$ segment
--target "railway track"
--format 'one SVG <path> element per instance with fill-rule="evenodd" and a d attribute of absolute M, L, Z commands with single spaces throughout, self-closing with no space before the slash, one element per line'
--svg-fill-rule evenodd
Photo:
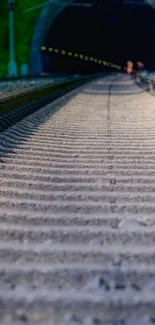
<path fill-rule="evenodd" d="M 73 78 L 78 78 L 78 75 L 67 76 L 60 76 L 54 75 L 53 77 L 51 76 L 43 78 L 36 77 L 29 80 L 25 79 L 14 80 L 8 81 L 0 81 L 0 100 L 3 99 L 7 98 L 11 95 L 18 95 L 22 92 L 28 91 L 32 89 L 36 89 L 42 87 L 40 86 L 44 86 L 58 83 L 62 81 L 66 81 Z"/>
<path fill-rule="evenodd" d="M 51 103 L 0 134 L 0 306 L 0 316 L 1 324 L 36 324 L 91 325 L 95 324 L 122 325 L 148 325 L 155 324 L 155 155 L 155 119 L 154 98 L 139 88 L 126 76 L 118 74 L 99 79 L 75 90 Z"/>

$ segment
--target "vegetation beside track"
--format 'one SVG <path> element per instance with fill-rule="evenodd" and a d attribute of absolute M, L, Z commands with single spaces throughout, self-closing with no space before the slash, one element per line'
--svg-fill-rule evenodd
<path fill-rule="evenodd" d="M 16 0 L 15 17 L 15 36 L 16 54 L 16 58 L 18 66 L 18 71 L 20 74 L 20 68 L 21 64 L 29 64 L 30 60 L 31 47 L 33 34 L 39 16 L 42 9 L 38 8 L 30 12 L 26 12 L 25 10 L 36 6 L 41 4 L 47 2 L 46 0 Z M 8 73 L 9 51 L 9 28 L 8 9 L 7 0 L 0 0 L 0 46 L 1 51 L 0 52 L 0 76 L 6 76 Z"/>

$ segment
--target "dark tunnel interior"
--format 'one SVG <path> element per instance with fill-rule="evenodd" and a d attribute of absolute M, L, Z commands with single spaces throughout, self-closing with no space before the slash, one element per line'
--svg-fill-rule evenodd
<path fill-rule="evenodd" d="M 79 53 L 118 64 L 125 65 L 127 60 L 137 61 L 142 60 L 148 70 L 155 68 L 154 60 L 155 54 L 154 32 L 155 28 L 155 10 L 151 8 L 148 4 L 142 5 L 129 1 L 125 3 L 123 0 L 108 0 L 96 1 L 88 0 L 93 4 L 91 8 L 81 7 L 69 6 L 59 15 L 50 29 L 44 45 L 62 50 L 70 51 L 74 53 Z M 44 72 L 82 73 L 104 71 L 105 67 L 89 62 L 72 57 L 64 56 L 60 54 L 47 52 L 42 53 L 42 62 Z M 83 0 L 78 1 L 79 4 Z"/>

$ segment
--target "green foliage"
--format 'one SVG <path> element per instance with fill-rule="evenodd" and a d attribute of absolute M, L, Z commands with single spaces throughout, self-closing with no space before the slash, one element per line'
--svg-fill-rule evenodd
<path fill-rule="evenodd" d="M 46 2 L 46 0 L 16 0 L 17 2 L 15 10 L 15 32 L 16 54 L 16 58 L 18 65 L 19 69 L 21 64 L 25 63 L 29 64 L 30 58 L 31 47 L 33 34 L 37 20 L 42 9 L 35 9 L 29 12 L 25 12 L 25 10 Z M 8 68 L 9 54 L 9 34 L 8 17 L 8 13 L 7 0 L 0 0 L 0 76 L 7 75 Z"/>

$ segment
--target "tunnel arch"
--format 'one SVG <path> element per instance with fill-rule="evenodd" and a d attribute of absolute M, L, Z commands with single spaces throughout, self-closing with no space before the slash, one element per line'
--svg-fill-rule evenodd
<path fill-rule="evenodd" d="M 33 74 L 39 74 L 46 71 L 45 70 L 44 68 L 45 62 L 44 63 L 45 57 L 41 51 L 41 46 L 43 45 L 48 47 L 47 40 L 47 36 L 49 31 L 54 24 L 58 18 L 67 7 L 74 2 L 76 2 L 76 0 L 67 0 L 67 4 L 66 5 L 66 0 L 61 0 L 61 6 L 59 6 L 51 2 L 44 6 L 38 19 L 34 32 L 32 42 L 31 52 L 30 65 L 30 73 Z M 115 10 L 115 7 L 116 3 L 123 3 L 124 0 L 111 0 L 110 3 L 111 10 Z M 78 2 L 85 2 L 92 3 L 94 9 L 95 5 L 95 1 L 100 3 L 100 0 L 96 1 L 97 0 L 89 0 L 87 1 L 81 0 Z M 105 0 L 105 7 L 107 6 L 109 1 Z"/>
<path fill-rule="evenodd" d="M 49 29 L 54 22 L 58 16 L 58 15 L 69 5 L 64 3 L 64 5 L 60 6 L 57 5 L 53 3 L 48 3 L 48 4 L 44 6 L 42 10 L 36 25 L 32 41 L 31 53 L 30 64 L 30 73 L 33 74 L 39 74 L 43 72 L 43 67 L 41 50 L 40 50 L 42 45 L 47 45 L 43 42 L 45 42 Z M 76 0 L 67 0 L 68 3 L 72 3 Z M 61 0 L 61 3 L 66 2 L 66 0 Z"/>
<path fill-rule="evenodd" d="M 65 13 L 64 9 L 67 9 L 68 5 L 65 0 L 61 0 L 62 6 L 58 6 L 52 3 L 49 3 L 45 6 L 44 6 L 42 11 L 37 22 L 33 37 L 31 52 L 30 70 L 31 74 L 39 74 L 46 71 L 45 66 L 45 57 L 41 51 L 41 45 L 49 46 L 47 36 L 51 28 L 55 24 L 57 19 L 61 18 L 61 14 Z M 133 26 L 133 16 L 132 7 L 133 1 L 131 1 L 131 9 L 130 6 L 130 1 L 127 1 L 129 4 L 125 5 L 126 1 L 123 0 L 112 0 L 115 1 L 122 2 L 124 10 L 125 15 L 123 14 L 121 19 L 120 34 L 122 29 L 123 24 L 126 24 L 126 14 L 130 22 L 131 20 Z M 139 45 L 137 48 L 137 54 L 134 47 L 134 54 L 133 61 L 139 59 L 139 52 L 142 50 L 144 53 L 144 57 L 141 58 L 141 60 L 145 60 L 148 56 L 148 54 L 144 48 L 142 41 L 138 41 L 141 42 L 141 48 Z M 150 36 L 146 38 L 148 38 L 151 46 L 153 50 L 151 55 L 149 59 L 150 63 L 150 66 L 155 67 L 154 61 L 155 45 L 154 48 L 151 44 L 153 37 L 151 36 L 151 32 L 149 32 Z M 122 55 L 122 50 L 118 52 L 118 59 L 117 57 L 117 53 L 112 51 L 110 52 L 115 54 L 116 62 L 114 63 L 124 64 L 124 60 L 125 54 Z M 154 21 L 155 15 L 155 10 L 151 9 L 151 6 L 147 5 L 141 7 L 146 10 L 147 8 L 153 10 L 149 20 L 152 25 L 151 20 Z M 131 58 L 132 56 L 132 46 L 130 51 L 130 46 L 127 41 L 127 44 L 124 49 Z M 144 24 L 139 19 L 140 25 L 139 23 L 140 33 L 141 36 L 136 36 L 135 38 L 136 44 L 138 39 L 142 38 L 143 34 L 141 32 L 141 28 Z M 136 9 L 136 15 L 138 15 L 139 8 L 135 6 L 134 12 Z M 71 4 L 77 0 L 67 0 L 67 2 Z M 121 45 L 121 41 L 124 44 L 124 40 L 123 37 L 119 44 Z M 130 28 L 128 24 L 127 33 Z M 113 40 L 117 43 L 117 38 Z M 122 19 L 125 19 L 124 23 Z M 118 47 L 116 43 L 116 48 Z M 106 59 L 109 61 L 109 58 Z M 137 24 L 136 19 L 135 22 Z M 147 59 L 146 62 L 148 64 Z M 145 28 L 145 26 L 142 27 Z"/>

